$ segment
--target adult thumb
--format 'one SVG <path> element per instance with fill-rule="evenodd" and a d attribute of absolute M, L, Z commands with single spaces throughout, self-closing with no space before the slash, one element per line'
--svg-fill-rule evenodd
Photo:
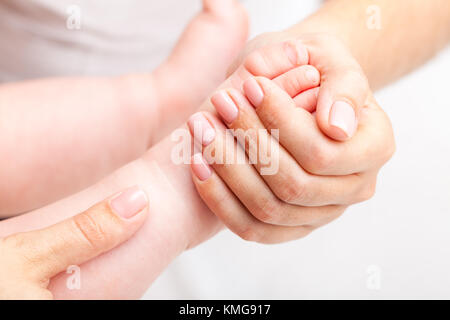
<path fill-rule="evenodd" d="M 143 224 L 147 216 L 148 198 L 144 191 L 138 187 L 134 187 L 125 190 L 95 205 L 89 209 L 69 219 L 44 229 L 10 236 L 7 241 L 19 244 L 16 248 L 20 257 L 24 258 L 29 266 L 29 276 L 38 281 L 45 281 L 65 270 L 72 265 L 80 265 L 112 249 L 132 237 Z"/>
<path fill-rule="evenodd" d="M 358 127 L 358 119 L 360 111 L 366 104 L 370 91 L 367 79 L 359 68 L 352 67 L 344 68 L 329 69 L 326 74 L 322 75 L 322 82 L 318 97 L 316 112 L 316 116 L 319 127 L 328 137 L 338 141 L 345 141 L 353 137 Z"/>

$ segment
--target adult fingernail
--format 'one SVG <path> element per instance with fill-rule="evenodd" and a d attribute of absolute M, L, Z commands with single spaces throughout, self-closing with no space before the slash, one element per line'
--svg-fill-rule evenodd
<path fill-rule="evenodd" d="M 243 88 L 246 95 L 254 107 L 259 107 L 262 103 L 264 99 L 264 93 L 262 89 L 258 83 L 254 78 L 250 78 L 244 82 Z"/>
<path fill-rule="evenodd" d="M 199 180 L 203 181 L 208 180 L 212 173 L 210 168 L 203 158 L 202 154 L 198 153 L 192 157 L 191 166 L 194 173 Z"/>
<path fill-rule="evenodd" d="M 209 122 L 201 112 L 200 112 L 191 116 L 189 120 L 188 119 L 188 124 L 196 140 L 201 142 L 205 146 L 209 145 L 215 138 L 215 131 Z"/>
<path fill-rule="evenodd" d="M 138 187 L 134 187 L 119 193 L 117 196 L 116 196 L 110 200 L 109 204 L 114 213 L 115 213 L 123 218 L 127 219 L 131 218 L 140 212 L 147 207 L 148 203 L 148 199 L 146 194 L 143 190 Z"/>
<path fill-rule="evenodd" d="M 329 122 L 330 126 L 337 128 L 340 136 L 337 138 L 343 139 L 347 139 L 353 136 L 356 128 L 356 117 L 354 109 L 349 103 L 342 101 L 335 101 L 331 108 Z"/>
<path fill-rule="evenodd" d="M 224 91 L 222 91 L 212 96 L 211 101 L 215 108 L 217 112 L 218 112 L 225 122 L 229 124 L 235 121 L 238 115 L 238 109 L 236 105 L 232 99 L 229 94 Z"/>

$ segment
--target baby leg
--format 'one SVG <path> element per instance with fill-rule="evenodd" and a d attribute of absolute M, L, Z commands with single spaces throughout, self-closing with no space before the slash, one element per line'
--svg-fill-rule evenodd
<path fill-rule="evenodd" d="M 185 250 L 207 240 L 221 229 L 222 225 L 204 204 L 197 192 L 192 182 L 189 164 L 175 164 L 171 156 L 172 150 L 180 144 L 168 137 L 152 148 L 141 158 L 118 170 L 95 185 L 79 193 L 54 204 L 19 217 L 0 222 L 0 236 L 41 228 L 52 224 L 79 213 L 102 199 L 129 186 L 139 185 L 146 191 L 149 198 L 149 217 L 145 224 L 132 239 L 119 247 L 81 266 L 81 289 L 71 290 L 67 288 L 66 281 L 70 275 L 63 273 L 53 279 L 51 283 L 51 289 L 56 298 L 101 298 L 105 299 L 122 298 L 130 299 L 140 297 L 155 279 L 176 256 Z M 251 59 L 244 65 L 220 87 L 224 88 L 235 87 L 241 89 L 243 80 L 252 75 L 260 75 L 273 79 L 308 62 L 307 53 L 296 43 L 275 45 L 261 50 Z M 205 110 L 214 111 L 213 104 L 208 99 L 201 107 Z"/>

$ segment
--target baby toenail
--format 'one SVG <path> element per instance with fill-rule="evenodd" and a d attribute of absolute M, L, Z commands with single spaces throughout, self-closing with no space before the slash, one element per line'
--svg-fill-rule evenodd
<path fill-rule="evenodd" d="M 297 65 L 299 64 L 299 57 L 298 52 L 296 47 L 293 43 L 289 42 L 286 42 L 284 47 L 287 55 L 291 63 L 296 66 Z"/>
<path fill-rule="evenodd" d="M 320 75 L 316 69 L 314 68 L 308 68 L 310 69 L 306 70 L 305 75 L 306 80 L 308 81 L 312 84 L 316 85 L 320 80 Z"/>

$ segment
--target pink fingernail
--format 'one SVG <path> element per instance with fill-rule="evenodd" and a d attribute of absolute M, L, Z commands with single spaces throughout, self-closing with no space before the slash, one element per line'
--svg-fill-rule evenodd
<path fill-rule="evenodd" d="M 340 130 L 341 139 L 347 139 L 353 136 L 356 128 L 356 117 L 354 109 L 349 103 L 342 101 L 336 101 L 331 108 L 329 122 L 330 126 L 332 126 Z"/>
<path fill-rule="evenodd" d="M 309 54 L 307 49 L 306 48 L 300 41 L 296 40 L 297 41 L 291 41 L 285 42 L 284 47 L 286 53 L 288 58 L 292 64 L 294 66 L 298 66 L 308 64 L 309 60 Z"/>
<path fill-rule="evenodd" d="M 221 116 L 225 122 L 229 124 L 235 121 L 238 115 L 238 109 L 236 105 L 230 96 L 224 90 L 212 96 L 211 101 L 214 106 L 216 110 Z"/>
<path fill-rule="evenodd" d="M 189 120 L 188 119 L 188 124 L 194 136 L 197 141 L 201 141 L 204 146 L 209 145 L 215 138 L 215 131 L 209 122 L 201 112 L 200 112 L 191 116 Z"/>
<path fill-rule="evenodd" d="M 264 93 L 262 89 L 258 83 L 254 78 L 250 78 L 244 82 L 243 88 L 246 95 L 254 107 L 259 107 L 262 103 L 264 99 Z"/>
<path fill-rule="evenodd" d="M 119 193 L 118 195 L 111 199 L 109 203 L 111 208 L 115 213 L 123 218 L 127 219 L 131 218 L 140 212 L 147 207 L 148 203 L 148 199 L 146 194 L 143 190 L 138 187 L 134 187 Z"/>
<path fill-rule="evenodd" d="M 209 166 L 204 160 L 202 154 L 198 153 L 192 157 L 191 166 L 194 173 L 196 175 L 199 180 L 204 181 L 208 179 L 211 175 L 211 170 Z"/>

